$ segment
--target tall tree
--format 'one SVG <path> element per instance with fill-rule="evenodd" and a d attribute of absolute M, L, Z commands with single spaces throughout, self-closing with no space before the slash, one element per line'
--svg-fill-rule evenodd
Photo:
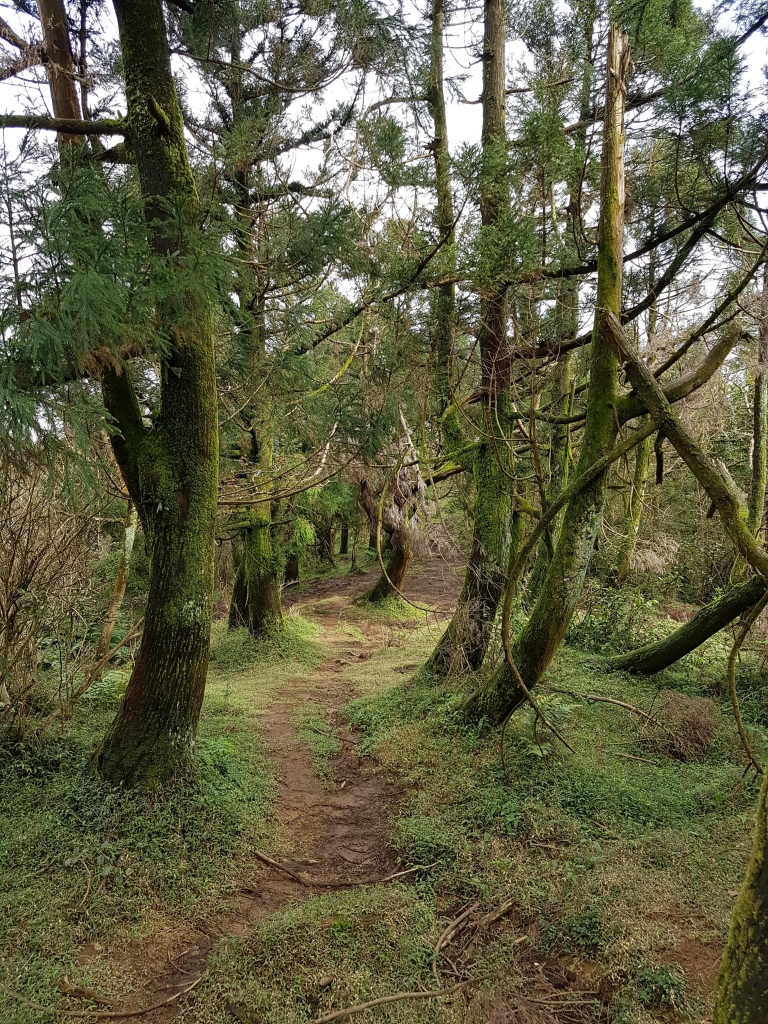
<path fill-rule="evenodd" d="M 150 582 L 142 641 L 124 700 L 97 753 L 96 761 L 100 775 L 115 783 L 151 785 L 162 784 L 189 765 L 205 687 L 213 596 L 213 563 L 218 473 L 218 428 L 212 307 L 196 272 L 194 247 L 198 201 L 185 143 L 183 119 L 171 71 L 162 0 L 115 0 L 128 111 L 129 138 L 139 173 L 155 273 L 161 278 L 156 314 L 164 349 L 160 364 L 160 405 L 151 430 L 145 426 L 128 368 L 116 365 L 105 370 L 102 377 L 103 402 L 114 420 L 113 448 L 126 484 L 141 517 L 151 556 Z"/>
<path fill-rule="evenodd" d="M 502 248 L 501 240 L 508 229 L 510 200 L 507 174 L 506 89 L 505 69 L 506 39 L 505 7 L 502 0 L 486 0 L 484 10 L 482 122 L 479 194 L 481 227 L 480 244 L 486 251 L 485 275 L 480 285 L 482 295 L 477 333 L 480 362 L 481 413 L 478 440 L 463 456 L 472 467 L 475 489 L 472 545 L 463 585 L 452 619 L 424 669 L 434 679 L 444 678 L 451 670 L 475 670 L 484 662 L 498 605 L 503 590 L 512 532 L 513 463 L 510 442 L 513 421 L 511 403 L 512 364 L 507 335 L 507 297 L 503 277 L 505 268 L 494 258 Z M 447 188 L 436 167 L 442 195 L 438 201 L 448 214 Z M 439 103 L 432 103 L 437 135 L 443 133 Z M 443 331 L 449 330 L 450 301 L 446 295 Z M 448 417 L 457 415 L 449 408 L 442 418 L 449 430 L 453 427 Z M 433 76 L 439 76 L 441 69 L 433 64 Z M 433 88 L 437 94 L 439 80 L 435 77 Z"/>
<path fill-rule="evenodd" d="M 580 477 L 612 447 L 619 428 L 615 411 L 618 389 L 618 364 L 605 324 L 606 313 L 620 314 L 622 303 L 622 278 L 624 243 L 624 113 L 629 61 L 627 37 L 613 24 L 608 39 L 598 254 L 598 280 L 590 363 L 589 390 L 585 431 L 576 472 Z M 607 486 L 607 473 L 601 473 L 579 492 L 567 506 L 555 551 L 543 587 L 528 621 L 515 645 L 515 660 L 525 684 L 530 687 L 538 681 L 560 645 L 578 601 L 601 519 Z M 510 666 L 505 662 L 487 684 L 474 696 L 469 706 L 470 714 L 480 714 L 498 723 L 524 698 Z"/>

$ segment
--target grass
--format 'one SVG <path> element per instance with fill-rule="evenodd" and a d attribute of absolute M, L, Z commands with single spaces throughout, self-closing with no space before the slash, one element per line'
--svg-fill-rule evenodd
<path fill-rule="evenodd" d="M 194 788 L 153 800 L 103 789 L 82 770 L 114 707 L 121 677 L 110 678 L 79 711 L 68 736 L 3 764 L 6 801 L 0 835 L 3 984 L 47 1004 L 62 974 L 106 993 L 125 991 L 125 979 L 115 977 L 125 951 L 221 909 L 249 865 L 249 846 L 273 851 L 292 846 L 271 815 L 274 776 L 253 728 L 277 692 L 336 651 L 338 671 L 358 695 L 346 712 L 364 736 L 358 753 L 403 785 L 407 795 L 391 832 L 403 866 L 434 863 L 432 870 L 407 882 L 313 895 L 217 944 L 203 981 L 178 1012 L 181 1023 L 301 1024 L 329 1010 L 397 991 L 434 986 L 431 951 L 446 922 L 473 901 L 485 910 L 512 898 L 513 912 L 469 950 L 451 947 L 459 969 L 490 979 L 475 992 L 445 1002 L 415 1001 L 372 1010 L 365 1019 L 416 1024 L 457 1024 L 498 1019 L 524 993 L 535 992 L 540 964 L 549 958 L 577 972 L 580 987 L 599 992 L 615 1024 L 696 1024 L 707 1015 L 706 998 L 747 856 L 756 794 L 752 780 L 738 789 L 744 767 L 726 700 L 717 698 L 715 741 L 699 761 L 673 761 L 645 747 L 639 719 L 617 708 L 556 693 L 554 688 L 614 697 L 648 709 L 664 687 L 707 696 L 723 665 L 717 649 L 650 681 L 606 672 L 602 654 L 564 647 L 539 694 L 541 704 L 574 749 L 572 753 L 537 730 L 530 711 L 522 710 L 508 723 L 502 760 L 498 734 L 464 724 L 460 711 L 463 692 L 454 686 L 432 687 L 418 673 L 440 632 L 390 608 L 383 617 L 331 597 L 303 608 L 326 626 L 322 642 L 312 621 L 289 615 L 283 636 L 259 646 L 218 626 L 198 752 L 200 771 Z M 296 708 L 297 739 L 308 745 L 316 773 L 332 786 L 332 759 L 340 746 L 319 698 Z M 757 715 L 760 678 L 747 673 L 746 707 L 756 740 L 764 740 Z M 44 1018 L 12 1004 L 0 1016 L 11 1024 L 46 1023 Z M 86 964 L 77 961 L 86 945 L 102 947 Z M 440 984 L 451 984 L 450 964 L 441 960 Z"/>
<path fill-rule="evenodd" d="M 219 626 L 216 641 L 231 660 L 226 672 L 214 663 L 209 675 L 196 754 L 198 768 L 194 782 L 157 798 L 108 788 L 89 774 L 88 759 L 114 713 L 125 682 L 125 673 L 111 673 L 78 707 L 65 738 L 52 738 L 39 747 L 0 751 L 4 804 L 0 827 L 0 911 L 4 924 L 0 938 L 0 984 L 49 1006 L 59 979 L 65 974 L 105 994 L 124 993 L 131 972 L 118 969 L 127 949 L 135 949 L 152 936 L 188 929 L 193 922 L 219 912 L 252 869 L 251 847 L 272 850 L 281 837 L 271 809 L 275 790 L 272 765 L 263 752 L 255 726 L 276 692 L 318 657 L 317 629 L 293 616 L 287 619 L 289 641 L 276 650 L 264 644 L 257 652 L 262 659 L 231 657 L 234 645 Z M 0 1018 L 4 1024 L 45 1024 L 46 1017 L 5 998 L 0 991 Z"/>
<path fill-rule="evenodd" d="M 325 782 L 329 783 L 331 776 L 331 757 L 340 751 L 341 743 L 335 736 L 335 731 L 325 718 L 320 704 L 311 700 L 298 708 L 295 718 L 297 738 L 308 745 L 310 750 L 315 774 Z"/>

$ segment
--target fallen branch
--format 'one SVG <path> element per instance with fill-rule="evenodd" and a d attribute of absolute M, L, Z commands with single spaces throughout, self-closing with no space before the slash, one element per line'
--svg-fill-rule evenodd
<path fill-rule="evenodd" d="M 647 764 L 656 768 L 662 767 L 656 762 L 649 759 L 626 753 L 617 751 L 609 751 L 607 752 L 613 756 Z"/>
<path fill-rule="evenodd" d="M 266 864 L 283 871 L 304 887 L 337 888 L 347 888 L 386 883 L 419 871 L 426 871 L 437 865 L 438 861 L 427 865 L 419 865 L 381 878 L 365 879 L 357 881 L 340 881 L 324 879 L 314 879 L 299 873 L 257 850 L 252 850 L 254 856 Z M 244 891 L 252 891 L 245 887 L 240 887 Z"/>
<path fill-rule="evenodd" d="M 268 865 L 283 871 L 303 886 L 307 887 L 312 884 L 303 876 L 275 860 L 257 850 L 253 850 L 253 855 L 259 860 Z"/>
<path fill-rule="evenodd" d="M 0 990 L 7 996 L 36 1011 L 61 1016 L 80 1018 L 92 1017 L 99 1018 L 121 1018 L 142 1016 L 173 1003 L 177 1001 L 197 986 L 203 979 L 204 975 L 200 975 L 195 981 L 186 988 L 162 1000 L 142 1009 L 136 1010 L 119 1010 L 113 1011 L 56 1009 L 44 1006 L 29 999 L 0 985 Z"/>
<path fill-rule="evenodd" d="M 445 989 L 429 991 L 419 991 L 401 992 L 388 996 L 377 998 L 364 1003 L 358 1004 L 339 1010 L 318 1018 L 314 1018 L 307 1024 L 329 1024 L 329 1022 L 351 1016 L 362 1012 L 373 1007 L 399 1001 L 411 999 L 439 998 L 454 994 L 485 979 L 483 977 L 464 981 Z"/>
<path fill-rule="evenodd" d="M 71 983 L 66 975 L 59 981 L 58 990 L 62 994 L 75 998 L 90 1001 L 99 1005 L 113 1007 L 114 1005 L 114 1000 L 102 996 L 91 989 L 82 986 L 78 986 Z"/>
<path fill-rule="evenodd" d="M 627 710 L 645 719 L 654 725 L 660 728 L 671 737 L 677 740 L 682 738 L 658 719 L 639 708 L 635 706 L 617 699 L 594 695 L 552 687 L 550 689 L 554 692 L 561 693 L 572 697 L 590 701 L 610 704 Z"/>
<path fill-rule="evenodd" d="M 447 945 L 459 930 L 466 924 L 467 920 L 473 912 L 479 905 L 479 901 L 476 901 L 448 924 L 440 935 L 434 948 L 431 967 L 432 973 L 436 980 L 438 976 L 437 967 L 437 960 L 442 948 Z"/>

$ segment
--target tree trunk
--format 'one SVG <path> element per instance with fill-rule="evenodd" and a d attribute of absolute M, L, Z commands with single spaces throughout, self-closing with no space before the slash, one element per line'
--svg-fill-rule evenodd
<path fill-rule="evenodd" d="M 271 519 L 268 503 L 261 503 L 247 514 L 248 525 L 241 532 L 241 552 L 229 612 L 229 628 L 246 627 L 253 636 L 258 639 L 281 627 L 283 621 L 280 588 L 281 560 L 273 545 L 271 534 Z"/>
<path fill-rule="evenodd" d="M 653 674 L 665 669 L 700 646 L 707 640 L 740 616 L 759 601 L 765 592 L 765 583 L 760 576 L 755 576 L 704 607 L 689 621 L 664 640 L 649 644 L 629 653 L 613 657 L 609 662 L 610 668 L 640 674 Z"/>
<path fill-rule="evenodd" d="M 550 430 L 550 453 L 551 467 L 546 496 L 548 504 L 567 486 L 571 459 L 569 423 L 554 423 Z M 560 357 L 555 367 L 549 391 L 551 399 L 549 404 L 552 415 L 564 418 L 569 414 L 571 403 L 571 353 L 566 353 Z M 525 593 L 526 604 L 533 604 L 538 596 L 546 578 L 550 561 L 552 541 L 543 536 L 539 542 L 536 559 Z M 563 337 L 573 337 L 577 332 L 578 314 L 576 289 L 568 287 L 564 292 L 573 311 L 573 316 L 564 315 L 564 320 L 567 327 Z M 552 537 L 556 537 L 562 517 L 557 517 L 550 532 Z"/>
<path fill-rule="evenodd" d="M 333 521 L 322 524 L 317 535 L 317 556 L 320 561 L 328 563 L 331 566 L 335 566 L 334 554 L 335 540 L 335 531 Z"/>
<path fill-rule="evenodd" d="M 123 542 L 118 559 L 117 569 L 110 601 L 94 656 L 94 660 L 96 664 L 100 663 L 109 651 L 113 632 L 124 597 L 126 589 L 138 521 L 138 516 L 133 502 L 129 500 L 127 513 L 125 518 Z"/>
<path fill-rule="evenodd" d="M 38 0 L 37 4 L 42 30 L 46 72 L 50 89 L 52 106 L 55 117 L 78 120 L 82 117 L 74 78 L 73 63 L 66 12 L 62 0 Z M 62 154 L 70 146 L 82 144 L 82 137 L 60 133 L 56 136 Z"/>
<path fill-rule="evenodd" d="M 444 90 L 443 50 L 444 16 L 444 0 L 432 0 L 430 46 L 430 68 L 427 92 L 427 104 L 433 123 L 433 138 L 432 145 L 435 173 L 435 219 L 440 238 L 448 239 L 438 255 L 435 271 L 439 276 L 445 275 L 449 280 L 430 291 L 432 331 L 432 349 L 434 360 L 437 403 L 437 417 L 440 419 L 447 453 L 461 443 L 463 436 L 457 411 L 446 413 L 453 405 L 451 370 L 453 358 L 456 323 L 455 275 L 456 263 L 454 244 L 454 208 L 450 174 L 450 158 Z"/>
<path fill-rule="evenodd" d="M 448 626 L 425 666 L 425 673 L 435 681 L 479 669 L 487 652 L 499 603 L 503 592 L 512 543 L 516 550 L 522 531 L 522 517 L 512 510 L 511 483 L 499 463 L 491 442 L 483 443 L 474 460 L 474 472 L 476 495 L 473 512 L 474 522 L 472 546 L 463 584 L 454 613 Z"/>
<path fill-rule="evenodd" d="M 761 301 L 761 314 L 758 343 L 758 358 L 755 377 L 753 405 L 753 429 L 752 472 L 748 508 L 747 526 L 754 535 L 758 535 L 762 526 L 768 478 L 768 262 L 764 267 Z"/>
<path fill-rule="evenodd" d="M 639 445 L 635 452 L 635 463 L 632 483 L 624 494 L 623 537 L 616 563 L 614 576 L 617 583 L 624 583 L 629 575 L 637 537 L 641 523 L 643 506 L 651 453 L 653 449 L 654 439 L 651 435 Z"/>
<path fill-rule="evenodd" d="M 160 362 L 161 407 L 151 431 L 144 427 L 136 396 L 127 370 L 109 369 L 101 378 L 105 405 L 118 426 L 111 438 L 117 461 L 144 525 L 151 556 L 150 582 L 141 647 L 123 702 L 95 757 L 100 774 L 114 784 L 156 786 L 189 767 L 203 698 L 207 670 L 214 581 L 214 546 L 218 475 L 218 433 L 213 324 L 210 308 L 194 277 L 189 235 L 194 231 L 197 198 L 184 140 L 182 115 L 172 78 L 162 0 L 113 0 L 119 28 L 131 144 L 135 153 L 158 274 L 166 273 L 176 288 L 162 287 L 155 314 L 167 346 Z M 173 216 L 168 213 L 168 200 L 173 199 Z"/>
<path fill-rule="evenodd" d="M 340 532 L 340 546 L 339 555 L 346 556 L 349 552 L 349 526 L 346 524 L 342 524 Z"/>
<path fill-rule="evenodd" d="M 611 344 L 613 340 L 605 317 L 608 310 L 618 316 L 621 308 L 624 206 L 624 109 L 628 60 L 627 38 L 612 25 L 608 42 L 607 79 L 602 165 L 597 291 L 585 431 L 578 462 L 577 477 L 612 448 L 618 431 L 615 409 L 618 379 L 618 361 Z M 513 648 L 518 670 L 529 689 L 536 684 L 552 660 L 564 636 L 578 602 L 600 524 L 607 488 L 607 474 L 603 472 L 582 489 L 568 504 L 549 571 L 530 618 Z M 505 660 L 488 682 L 468 701 L 466 709 L 469 718 L 485 717 L 494 724 L 499 723 L 525 698 Z"/>
<path fill-rule="evenodd" d="M 758 803 L 752 850 L 744 882 L 733 912 L 728 940 L 724 954 L 716 992 L 712 1024 L 764 1024 L 768 1005 L 768 766 L 766 766 Z"/>
<path fill-rule="evenodd" d="M 377 583 L 364 596 L 365 601 L 376 603 L 400 596 L 405 578 L 412 559 L 412 552 L 405 535 L 393 541 L 390 555 L 386 567 L 386 576 L 383 572 Z"/>
<path fill-rule="evenodd" d="M 425 667 L 425 673 L 436 682 L 450 674 L 479 668 L 487 651 L 509 561 L 513 481 L 511 454 L 507 438 L 512 428 L 510 404 L 511 363 L 507 340 L 507 307 L 505 290 L 492 281 L 484 292 L 478 336 L 483 397 L 483 439 L 478 445 L 472 461 L 475 486 L 472 547 L 463 585 L 452 619 Z M 480 212 L 483 232 L 490 238 L 509 209 L 509 193 L 505 175 L 506 145 L 505 106 L 505 30 L 504 7 L 501 0 L 486 0 L 483 54 L 483 110 Z M 443 132 L 439 103 L 434 105 L 436 137 Z M 455 298 L 451 307 L 446 296 L 444 330 L 449 330 L 448 313 L 455 318 Z M 447 221 L 449 194 L 442 197 Z M 444 378 L 442 386 L 448 396 L 450 383 Z M 433 90 L 436 96 L 438 91 L 433 65 Z M 442 97 L 442 65 L 441 61 L 439 91 Z M 440 183 L 440 165 L 436 166 L 437 179 Z M 433 37 L 433 55 L 438 41 Z M 454 424 L 453 437 L 459 433 Z"/>

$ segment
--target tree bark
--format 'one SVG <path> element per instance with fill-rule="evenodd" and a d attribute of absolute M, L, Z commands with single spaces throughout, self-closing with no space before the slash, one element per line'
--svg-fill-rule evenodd
<path fill-rule="evenodd" d="M 623 536 L 616 562 L 614 577 L 618 584 L 625 582 L 629 576 L 638 533 L 641 524 L 645 490 L 654 440 L 652 435 L 639 445 L 635 452 L 635 461 L 633 479 L 624 494 Z"/>
<path fill-rule="evenodd" d="M 339 554 L 343 556 L 347 555 L 349 551 L 349 526 L 346 524 L 342 524 L 340 532 L 340 547 Z"/>
<path fill-rule="evenodd" d="M 134 544 L 138 523 L 138 516 L 133 502 L 129 498 L 128 510 L 125 518 L 123 542 L 119 554 L 117 568 L 110 601 L 94 656 L 94 660 L 97 664 L 102 661 L 109 651 L 112 635 L 125 594 Z"/>
<path fill-rule="evenodd" d="M 764 773 L 757 809 L 756 822 L 751 854 L 744 882 L 733 912 L 728 939 L 721 966 L 716 992 L 712 1024 L 764 1024 L 768 1004 L 768 765 Z"/>
<path fill-rule="evenodd" d="M 755 376 L 753 406 L 753 429 L 752 472 L 748 508 L 747 524 L 752 533 L 757 535 L 762 527 L 768 477 L 768 262 L 764 267 L 761 301 L 760 322 L 758 340 L 758 358 Z"/>
<path fill-rule="evenodd" d="M 512 460 L 507 439 L 512 427 L 510 412 L 511 359 L 507 339 L 507 313 L 506 290 L 496 282 L 490 282 L 483 295 L 478 336 L 483 400 L 482 439 L 477 446 L 472 461 L 475 489 L 472 547 L 463 585 L 452 619 L 425 667 L 425 674 L 436 682 L 453 672 L 473 671 L 481 665 L 487 651 L 509 561 L 513 482 Z M 509 208 L 509 192 L 504 171 L 506 163 L 505 18 L 502 0 L 486 0 L 483 53 L 483 113 L 480 197 L 481 231 L 491 239 Z M 443 132 L 439 103 L 434 105 L 436 136 Z M 455 318 L 455 301 L 451 308 L 446 298 L 444 330 L 448 330 L 448 309 Z M 442 60 L 438 71 L 433 64 L 434 92 L 438 92 L 437 74 L 442 75 Z M 448 219 L 448 195 L 443 195 L 444 216 Z M 459 433 L 457 423 L 447 424 L 455 438 Z M 438 42 L 433 38 L 433 54 Z"/>
<path fill-rule="evenodd" d="M 608 664 L 613 669 L 649 675 L 663 670 L 690 653 L 757 603 L 765 592 L 766 586 L 761 577 L 755 576 L 704 607 L 689 621 L 665 639 L 642 647 L 634 651 L 611 658 Z"/>
<path fill-rule="evenodd" d="M 615 411 L 618 380 L 618 362 L 605 319 L 610 311 L 618 316 L 621 310 L 624 212 L 624 107 L 629 60 L 626 37 L 612 25 L 608 42 L 605 120 L 603 143 L 597 292 L 585 430 L 577 468 L 578 477 L 612 448 L 619 429 Z M 556 548 L 541 593 L 515 645 L 513 654 L 520 673 L 529 690 L 537 683 L 555 655 L 576 608 L 600 524 L 607 488 L 607 475 L 604 471 L 576 494 L 566 508 Z M 484 717 L 494 724 L 501 723 L 525 698 L 505 660 L 488 682 L 467 702 L 466 711 L 470 718 Z"/>
<path fill-rule="evenodd" d="M 63 0 L 38 0 L 38 11 L 42 28 L 46 70 L 51 96 L 52 105 L 55 117 L 76 120 L 81 120 L 81 113 L 74 75 L 73 61 L 66 14 Z M 57 137 L 60 150 L 64 153 L 67 148 L 81 141 L 81 136 L 60 131 Z"/>
<path fill-rule="evenodd" d="M 407 542 L 407 536 L 401 536 L 393 543 L 386 567 L 386 576 L 383 572 L 377 583 L 364 596 L 365 600 L 375 604 L 391 598 L 395 598 L 400 596 L 405 578 L 412 559 L 412 551 Z"/>
<path fill-rule="evenodd" d="M 229 612 L 229 628 L 246 627 L 256 640 L 283 626 L 280 580 L 284 562 L 273 543 L 271 505 L 264 501 L 256 504 L 245 513 L 245 523 L 240 534 L 240 554 Z M 267 478 L 272 468 L 272 441 L 259 443 L 255 426 L 252 433 L 253 460 Z"/>
<path fill-rule="evenodd" d="M 317 556 L 319 560 L 327 563 L 332 566 L 335 566 L 334 554 L 335 542 L 335 527 L 332 519 L 321 523 L 317 533 Z"/>
<path fill-rule="evenodd" d="M 141 647 L 123 702 L 95 757 L 101 776 L 116 784 L 157 787 L 189 767 L 203 698 L 207 670 L 214 581 L 214 545 L 218 474 L 218 433 L 213 324 L 209 305 L 194 276 L 190 236 L 194 230 L 197 198 L 184 140 L 182 115 L 172 78 L 162 0 L 113 0 L 119 28 L 131 144 L 136 157 L 151 242 L 160 272 L 173 277 L 175 290 L 164 286 L 156 315 L 167 344 L 160 362 L 161 405 L 151 430 L 144 428 L 139 405 L 127 370 L 107 369 L 102 378 L 103 399 L 118 428 L 111 437 L 116 458 L 143 523 L 151 556 L 150 582 Z"/>

